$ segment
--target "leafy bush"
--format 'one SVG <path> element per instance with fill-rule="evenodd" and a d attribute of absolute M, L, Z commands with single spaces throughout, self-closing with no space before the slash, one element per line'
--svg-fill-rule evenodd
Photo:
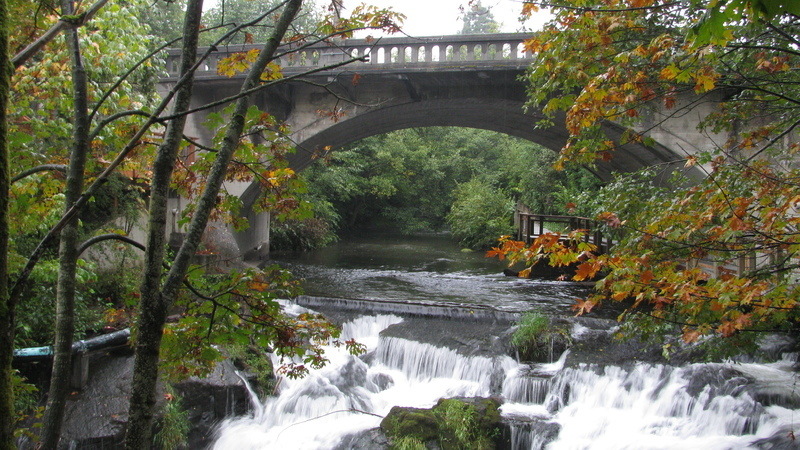
<path fill-rule="evenodd" d="M 404 436 L 396 439 L 393 439 L 390 448 L 393 450 L 424 450 L 427 448 L 421 440 L 415 437 L 411 436 Z"/>
<path fill-rule="evenodd" d="M 25 294 L 24 298 L 17 307 L 17 324 L 15 340 L 15 346 L 20 347 L 39 346 L 52 344 L 54 336 L 56 285 L 58 273 L 58 261 L 54 260 L 40 262 L 32 273 L 30 285 Z M 95 266 L 80 259 L 76 275 L 77 285 L 75 296 L 75 339 L 81 339 L 87 331 L 96 330 L 104 326 L 103 314 L 107 305 L 102 301 L 98 301 L 92 286 L 97 280 Z"/>
<path fill-rule="evenodd" d="M 166 402 L 162 410 L 162 414 L 158 422 L 159 430 L 153 437 L 154 443 L 158 448 L 167 449 L 171 449 L 184 448 L 188 443 L 188 434 L 190 429 L 190 425 L 187 412 L 183 408 L 181 404 L 181 398 L 172 392 L 165 394 Z"/>
<path fill-rule="evenodd" d="M 332 243 L 338 239 L 336 232 L 340 217 L 331 203 L 323 199 L 312 199 L 314 217 L 299 219 L 291 219 L 283 220 L 273 217 L 270 224 L 270 249 L 275 251 L 286 250 L 308 250 L 323 247 Z"/>
<path fill-rule="evenodd" d="M 566 347 L 570 342 L 570 338 L 569 333 L 565 329 L 552 325 L 549 317 L 538 311 L 532 311 L 524 314 L 512 336 L 511 342 L 518 349 L 520 358 L 524 360 L 550 360 L 554 359 L 553 350 L 557 347 Z"/>
<path fill-rule="evenodd" d="M 454 192 L 454 202 L 447 218 L 452 234 L 463 246 L 476 249 L 492 247 L 500 236 L 511 234 L 513 230 L 512 221 L 514 204 L 512 200 L 500 190 L 483 181 L 477 179 L 473 179 L 465 183 L 459 185 Z"/>

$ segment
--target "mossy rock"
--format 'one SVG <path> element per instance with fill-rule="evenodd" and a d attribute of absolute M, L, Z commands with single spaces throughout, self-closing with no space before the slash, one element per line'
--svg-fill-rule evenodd
<path fill-rule="evenodd" d="M 439 422 L 432 409 L 428 409 L 404 407 L 394 406 L 381 423 L 381 429 L 389 436 L 393 438 L 402 437 L 414 437 L 424 442 L 437 439 L 438 435 Z"/>
<path fill-rule="evenodd" d="M 381 423 L 381 428 L 393 442 L 393 448 L 397 448 L 399 442 L 406 442 L 410 439 L 424 443 L 426 448 L 440 448 L 444 450 L 479 449 L 495 449 L 501 436 L 501 418 L 499 410 L 500 401 L 494 398 L 479 398 L 464 398 L 442 399 L 432 409 L 394 407 Z"/>

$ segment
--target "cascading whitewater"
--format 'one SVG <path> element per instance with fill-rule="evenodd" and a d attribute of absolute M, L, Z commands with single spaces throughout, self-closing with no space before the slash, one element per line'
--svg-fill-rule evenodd
<path fill-rule="evenodd" d="M 325 368 L 311 371 L 305 378 L 296 380 L 282 379 L 278 396 L 269 398 L 250 416 L 230 419 L 221 424 L 214 449 L 264 449 L 269 448 L 322 449 L 334 448 L 347 436 L 378 426 L 382 417 L 394 406 L 431 407 L 441 398 L 460 396 L 485 396 L 490 394 L 490 381 L 494 372 L 502 377 L 504 367 L 516 364 L 508 357 L 493 358 L 463 356 L 454 351 L 403 339 L 379 337 L 380 330 L 403 320 L 396 316 L 383 315 L 362 317 L 343 325 L 342 339 L 354 338 L 367 346 L 369 352 L 373 352 L 370 365 L 340 348 L 330 347 L 325 350 L 330 362 Z"/>
<path fill-rule="evenodd" d="M 369 348 L 365 358 L 354 357 L 341 348 L 330 347 L 326 353 L 331 363 L 299 380 L 282 380 L 278 397 L 269 398 L 249 416 L 230 419 L 222 423 L 215 449 L 261 449 L 272 448 L 317 449 L 346 448 L 349 437 L 377 426 L 392 406 L 431 407 L 439 398 L 501 395 L 506 402 L 501 411 L 511 429 L 509 437 L 512 449 L 672 449 L 701 448 L 705 450 L 754 447 L 759 440 L 787 434 L 800 418 L 800 412 L 788 408 L 800 404 L 800 395 L 792 391 L 795 380 L 789 359 L 780 364 L 700 364 L 678 367 L 637 363 L 625 367 L 588 365 L 564 368 L 567 353 L 552 364 L 520 365 L 508 357 L 464 356 L 453 350 L 395 337 L 379 337 L 381 331 L 403 319 L 390 315 L 360 317 L 343 325 L 343 339 L 354 338 Z M 752 386 L 759 386 L 759 399 L 767 398 L 787 406 L 763 406 L 752 394 Z"/>
<path fill-rule="evenodd" d="M 536 441 L 542 430 L 527 423 L 516 423 L 516 448 L 581 449 L 672 449 L 701 448 L 705 450 L 719 449 L 758 448 L 758 442 L 790 431 L 800 419 L 800 414 L 780 406 L 764 406 L 752 397 L 748 389 L 760 381 L 737 373 L 771 373 L 773 379 L 783 376 L 785 389 L 791 385 L 791 372 L 778 369 L 768 370 L 771 365 L 754 365 L 697 364 L 679 368 L 638 363 L 629 367 L 582 365 L 576 368 L 565 368 L 549 379 L 537 376 L 530 380 L 520 380 L 520 373 L 513 373 L 505 380 L 504 393 L 508 402 L 503 407 L 504 416 L 513 420 L 527 417 L 540 424 L 550 424 L 559 426 L 558 435 L 550 442 Z M 542 383 L 548 384 L 546 396 L 542 399 Z M 523 430 L 528 430 L 529 436 L 524 436 Z"/>

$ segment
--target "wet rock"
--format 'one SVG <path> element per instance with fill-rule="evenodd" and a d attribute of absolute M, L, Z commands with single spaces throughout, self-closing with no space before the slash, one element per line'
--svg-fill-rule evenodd
<path fill-rule="evenodd" d="M 391 326 L 382 332 L 381 336 L 400 338 L 451 349 L 464 356 L 485 356 L 489 357 L 507 353 L 509 336 L 507 332 L 511 326 L 507 324 L 500 324 L 458 321 L 430 318 L 412 318 Z"/>
<path fill-rule="evenodd" d="M 644 362 L 664 364 L 669 362 L 664 358 L 660 346 L 646 344 L 639 340 L 632 338 L 622 340 L 615 338 L 612 330 L 589 330 L 574 339 L 566 361 L 566 367 L 578 367 L 581 363 L 597 364 L 601 366 L 608 365 L 618 365 L 623 366 L 638 362 Z"/>
<path fill-rule="evenodd" d="M 752 443 L 754 448 L 766 450 L 796 450 L 800 449 L 800 441 L 795 436 L 795 430 L 791 427 L 788 426 L 776 431 L 771 437 L 756 440 Z"/>
<path fill-rule="evenodd" d="M 246 388 L 236 369 L 229 360 L 222 360 L 214 369 L 212 373 L 202 379 L 194 377 L 175 385 L 175 390 L 182 400 L 182 406 L 187 413 L 191 427 L 189 433 L 189 448 L 204 448 L 212 442 L 216 425 L 226 417 L 245 414 L 250 409 L 250 398 Z"/>
<path fill-rule="evenodd" d="M 379 428 L 373 428 L 345 438 L 340 444 L 336 446 L 334 450 L 384 450 L 390 448 L 389 440 L 384 432 Z"/>
<path fill-rule="evenodd" d="M 89 449 L 118 448 L 123 438 L 128 415 L 128 402 L 131 390 L 133 359 L 130 354 L 103 354 L 92 357 L 90 375 L 84 390 L 73 392 L 69 397 L 65 412 L 65 420 L 62 430 L 62 445 L 71 448 Z"/>
<path fill-rule="evenodd" d="M 438 436 L 439 422 L 432 409 L 405 407 L 394 406 L 387 415 L 381 422 L 381 428 L 384 433 L 394 439 L 398 439 L 403 437 L 416 438 L 423 442 L 432 441 L 437 440 Z"/>
<path fill-rule="evenodd" d="M 383 373 L 377 373 L 369 375 L 369 380 L 372 384 L 377 390 L 379 392 L 387 389 L 394 385 L 394 381 L 390 375 Z"/>
<path fill-rule="evenodd" d="M 129 352 L 95 353 L 90 363 L 90 375 L 84 390 L 71 393 L 66 406 L 65 421 L 62 431 L 62 446 L 71 449 L 99 449 L 120 448 L 127 421 L 133 366 L 133 357 Z M 189 448 L 204 448 L 212 441 L 214 427 L 227 416 L 245 414 L 250 406 L 249 396 L 243 382 L 235 373 L 235 369 L 229 361 L 222 361 L 208 377 L 202 379 L 192 378 L 175 386 L 175 392 L 182 397 L 182 406 L 187 412 L 191 427 L 189 435 Z M 163 385 L 159 384 L 158 398 L 163 399 Z"/>
<path fill-rule="evenodd" d="M 560 425 L 556 423 L 539 420 L 530 420 L 524 421 L 514 420 L 507 422 L 507 426 L 504 431 L 504 437 L 508 444 L 508 448 L 517 449 L 538 449 L 545 448 L 547 444 L 556 439 L 561 429 Z"/>

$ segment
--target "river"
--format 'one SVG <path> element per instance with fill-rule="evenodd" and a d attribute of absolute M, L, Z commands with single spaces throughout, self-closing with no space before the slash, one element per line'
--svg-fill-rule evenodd
<path fill-rule="evenodd" d="M 433 301 L 488 305 L 506 311 L 526 311 L 534 308 L 553 314 L 568 314 L 574 299 L 585 294 L 588 288 L 579 284 L 545 280 L 524 280 L 503 275 L 505 262 L 485 257 L 484 252 L 463 251 L 447 234 L 413 236 L 373 235 L 349 239 L 319 250 L 293 255 L 278 255 L 273 260 L 292 271 L 295 276 L 304 279 L 304 292 L 311 296 L 409 301 Z"/>
<path fill-rule="evenodd" d="M 431 407 L 439 398 L 493 396 L 503 398 L 502 415 L 508 426 L 507 447 L 514 449 L 687 449 L 798 448 L 792 435 L 800 419 L 800 395 L 796 390 L 796 354 L 787 353 L 770 363 L 663 364 L 636 360 L 637 349 L 614 361 L 569 350 L 550 363 L 522 364 L 496 344 L 511 325 L 477 320 L 441 320 L 386 312 L 378 314 L 352 314 L 343 325 L 343 338 L 354 338 L 367 346 L 368 353 L 356 358 L 339 348 L 329 347 L 330 364 L 300 380 L 281 380 L 278 396 L 255 401 L 251 414 L 226 420 L 220 427 L 215 449 L 318 449 L 387 448 L 371 433 L 393 406 Z M 585 292 L 586 287 L 558 282 L 514 279 L 502 276 L 503 263 L 485 258 L 479 253 L 463 252 L 443 236 L 416 237 L 372 236 L 349 240 L 323 250 L 290 256 L 276 256 L 276 260 L 303 278 L 307 294 L 320 298 L 371 299 L 400 303 L 409 301 L 430 304 L 440 302 L 464 306 L 468 312 L 479 306 L 509 313 L 535 308 L 557 316 L 568 316 L 572 299 Z M 576 344 L 608 341 L 612 321 L 602 318 L 572 321 L 572 336 Z M 287 311 L 296 314 L 306 310 L 299 305 L 287 304 Z M 492 338 L 482 341 L 475 337 L 475 330 Z"/>

